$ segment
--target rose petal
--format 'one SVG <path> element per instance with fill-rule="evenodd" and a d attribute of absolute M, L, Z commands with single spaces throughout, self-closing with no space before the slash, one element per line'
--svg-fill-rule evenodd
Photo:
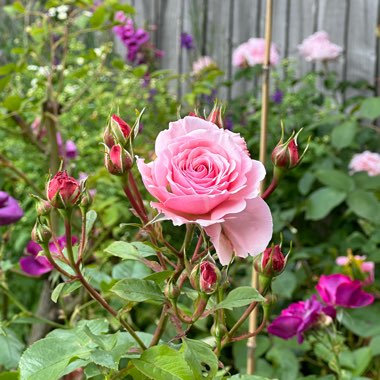
<path fill-rule="evenodd" d="M 32 276 L 40 276 L 51 271 L 53 267 L 51 265 L 46 258 L 41 256 L 37 258 L 30 256 L 28 257 L 22 257 L 19 261 L 21 269 L 26 273 Z"/>

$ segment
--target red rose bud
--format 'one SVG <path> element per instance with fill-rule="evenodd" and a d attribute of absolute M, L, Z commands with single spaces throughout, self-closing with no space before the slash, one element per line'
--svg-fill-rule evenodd
<path fill-rule="evenodd" d="M 115 175 L 121 175 L 125 173 L 131 169 L 133 163 L 130 154 L 126 150 L 122 148 L 120 144 L 112 146 L 112 148 L 105 153 L 105 165 L 109 173 Z"/>
<path fill-rule="evenodd" d="M 78 201 L 80 197 L 81 193 L 80 185 L 74 178 L 69 176 L 66 171 L 60 171 L 48 182 L 47 189 L 47 197 L 53 207 L 61 209 L 69 208 L 74 206 Z"/>
<path fill-rule="evenodd" d="M 217 101 L 216 101 L 213 108 L 208 117 L 207 120 L 213 123 L 222 129 L 224 128 L 224 124 L 222 115 L 223 113 L 223 108 L 222 104 Z"/>
<path fill-rule="evenodd" d="M 111 129 L 118 143 L 125 143 L 126 141 L 129 137 L 131 133 L 131 127 L 123 120 L 121 118 L 114 114 L 111 118 L 111 122 L 110 123 Z"/>
<path fill-rule="evenodd" d="M 217 289 L 219 285 L 221 277 L 221 273 L 215 264 L 209 261 L 205 260 L 199 264 L 194 267 L 191 273 L 190 278 L 190 282 L 194 289 L 200 291 L 209 295 L 210 294 L 214 293 Z"/>
<path fill-rule="evenodd" d="M 285 266 L 285 258 L 283 254 L 279 245 L 275 245 L 274 247 L 267 248 L 264 252 L 262 256 L 261 265 L 262 271 L 263 269 L 263 274 L 270 276 L 268 277 L 273 277 L 278 275 L 284 270 Z"/>
<path fill-rule="evenodd" d="M 297 138 L 302 129 L 295 133 L 294 130 L 292 134 L 289 138 L 284 144 L 283 140 L 284 134 L 284 128 L 282 124 L 282 135 L 280 141 L 274 149 L 272 153 L 272 161 L 275 167 L 283 170 L 287 170 L 291 169 L 295 167 L 300 163 L 308 148 L 308 144 L 300 157 L 297 142 Z"/>

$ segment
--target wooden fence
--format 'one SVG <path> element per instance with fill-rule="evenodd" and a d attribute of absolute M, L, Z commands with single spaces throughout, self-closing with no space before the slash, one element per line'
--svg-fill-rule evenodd
<path fill-rule="evenodd" d="M 225 73 L 225 79 L 230 79 L 236 69 L 231 66 L 231 57 L 233 49 L 251 37 L 264 37 L 264 24 L 265 0 L 131 0 L 137 11 L 136 21 L 141 24 L 145 22 L 158 26 L 154 37 L 158 48 L 166 51 L 161 66 L 181 73 L 191 71 L 191 54 L 180 47 L 180 32 L 188 32 L 194 36 L 198 55 L 209 55 L 214 59 Z M 343 47 L 345 53 L 330 66 L 336 71 L 341 79 L 358 80 L 363 79 L 374 85 L 379 93 L 380 87 L 377 79 L 380 75 L 379 53 L 380 49 L 379 40 L 376 36 L 377 26 L 380 22 L 380 0 L 273 0 L 273 41 L 278 47 L 282 57 L 294 57 L 300 74 L 316 68 L 313 64 L 305 62 L 298 54 L 297 45 L 307 36 L 318 30 L 326 30 L 333 42 Z M 232 88 L 232 96 L 246 89 L 240 84 Z"/>

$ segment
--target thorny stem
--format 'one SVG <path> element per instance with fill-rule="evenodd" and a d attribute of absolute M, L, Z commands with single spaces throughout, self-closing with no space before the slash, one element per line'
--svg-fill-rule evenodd
<path fill-rule="evenodd" d="M 247 339 L 251 337 L 255 336 L 262 331 L 262 329 L 265 327 L 266 321 L 265 317 L 262 322 L 258 328 L 253 332 L 246 333 L 239 336 L 238 337 L 230 338 L 230 342 L 234 342 Z"/>
<path fill-rule="evenodd" d="M 203 236 L 204 235 L 200 234 L 198 239 L 197 244 L 194 251 L 191 261 L 192 263 L 196 261 L 198 257 L 198 253 L 202 245 L 203 241 Z"/>
<path fill-rule="evenodd" d="M 231 329 L 228 334 L 229 337 L 232 337 L 234 334 L 240 327 L 245 321 L 249 316 L 253 310 L 254 310 L 258 303 L 256 302 L 254 302 L 250 304 L 250 305 L 245 311 L 239 319 L 234 325 Z"/>
<path fill-rule="evenodd" d="M 169 306 L 165 305 L 162 309 L 161 315 L 159 320 L 151 342 L 149 346 L 150 347 L 156 345 L 159 341 L 163 333 L 164 333 L 168 318 L 167 310 Z"/>
<path fill-rule="evenodd" d="M 86 244 L 86 231 L 87 215 L 85 211 L 83 210 L 81 210 L 82 214 L 82 218 L 81 235 L 80 247 L 79 250 L 77 264 L 82 260 Z"/>
<path fill-rule="evenodd" d="M 92 297 L 106 310 L 119 321 L 122 326 L 126 329 L 144 351 L 147 347 L 145 345 L 127 321 L 125 321 L 122 317 L 118 315 L 117 311 L 112 308 L 107 302 L 87 281 L 84 277 L 80 270 L 79 265 L 76 264 L 74 259 L 72 247 L 71 232 L 71 226 L 70 219 L 71 211 L 67 211 L 67 214 L 65 218 L 66 245 L 66 247 L 71 265 L 76 272 L 77 278 Z"/>

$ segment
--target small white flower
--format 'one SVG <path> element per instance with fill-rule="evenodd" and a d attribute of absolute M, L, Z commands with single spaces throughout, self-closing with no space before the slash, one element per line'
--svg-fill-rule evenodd
<path fill-rule="evenodd" d="M 70 8 L 66 5 L 62 5 L 58 7 L 57 6 L 57 10 L 58 12 L 67 13 L 67 12 L 69 9 Z"/>
<path fill-rule="evenodd" d="M 59 12 L 57 18 L 60 20 L 66 20 L 67 18 L 67 13 L 65 12 Z"/>
<path fill-rule="evenodd" d="M 57 10 L 57 9 L 53 7 L 54 8 L 50 8 L 48 11 L 49 16 L 51 17 L 55 17 Z"/>
<path fill-rule="evenodd" d="M 76 60 L 77 64 L 79 65 L 83 65 L 85 61 L 86 60 L 82 57 L 78 57 Z"/>

